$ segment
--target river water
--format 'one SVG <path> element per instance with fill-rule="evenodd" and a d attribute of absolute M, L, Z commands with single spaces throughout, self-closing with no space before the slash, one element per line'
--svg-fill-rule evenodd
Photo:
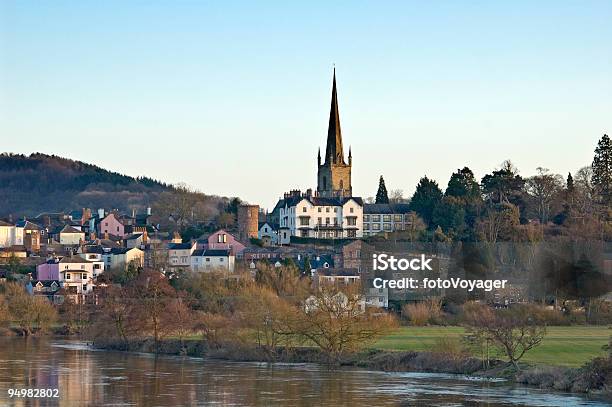
<path fill-rule="evenodd" d="M 164 356 L 92 350 L 84 342 L 43 338 L 0 338 L 0 406 L 185 406 L 208 405 L 231 406 L 311 406 L 318 405 L 341 406 L 475 406 L 602 406 L 611 405 L 602 400 L 591 400 L 571 394 L 552 394 L 535 389 L 513 386 L 501 381 L 486 381 L 455 375 L 412 373 L 389 373 L 352 369 L 331 370 L 311 364 L 290 364 L 239 363 L 184 357 Z M 8 389 L 57 389 L 58 398 L 9 398 Z"/>

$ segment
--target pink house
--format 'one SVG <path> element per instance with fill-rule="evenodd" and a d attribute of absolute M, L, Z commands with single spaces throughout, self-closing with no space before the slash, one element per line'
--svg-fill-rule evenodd
<path fill-rule="evenodd" d="M 115 213 L 110 213 L 104 218 L 100 221 L 99 226 L 99 230 L 100 236 L 104 236 L 107 232 L 110 236 L 111 235 L 123 238 L 125 235 L 125 229 L 123 224 Z"/>
<path fill-rule="evenodd" d="M 231 253 L 235 256 L 240 258 L 246 246 L 235 238 L 234 236 L 222 229 L 210 235 L 207 239 L 207 243 L 203 245 L 202 249 L 229 249 Z"/>

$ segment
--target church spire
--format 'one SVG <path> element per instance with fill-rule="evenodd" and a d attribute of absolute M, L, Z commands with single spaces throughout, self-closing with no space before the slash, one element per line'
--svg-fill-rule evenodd
<path fill-rule="evenodd" d="M 335 68 L 334 69 L 333 78 L 332 95 L 330 112 L 325 159 L 325 164 L 345 164 L 344 159 L 339 114 L 337 95 Z"/>

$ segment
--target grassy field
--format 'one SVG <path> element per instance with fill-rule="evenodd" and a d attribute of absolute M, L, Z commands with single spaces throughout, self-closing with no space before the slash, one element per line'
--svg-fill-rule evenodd
<path fill-rule="evenodd" d="M 522 361 L 548 365 L 579 366 L 597 356 L 606 355 L 601 347 L 608 343 L 609 337 L 612 333 L 612 329 L 605 326 L 556 326 L 547 328 L 547 334 L 540 346 L 530 351 L 524 357 Z M 402 327 L 399 331 L 382 339 L 376 343 L 375 348 L 390 350 L 431 350 L 439 338 L 446 337 L 461 340 L 464 334 L 464 329 L 460 327 Z"/>

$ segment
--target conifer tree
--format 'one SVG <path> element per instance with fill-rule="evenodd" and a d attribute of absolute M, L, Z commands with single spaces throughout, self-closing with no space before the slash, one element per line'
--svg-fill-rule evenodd
<path fill-rule="evenodd" d="M 434 225 L 432 223 L 434 209 L 440 204 L 443 194 L 437 183 L 433 180 L 431 180 L 425 176 L 426 177 L 421 178 L 410 203 L 410 209 L 418 214 L 428 224 L 431 229 Z"/>
<path fill-rule="evenodd" d="M 379 180 L 379 184 L 378 191 L 377 191 L 375 203 L 378 204 L 388 204 L 389 200 L 387 191 L 384 180 L 382 175 L 381 175 Z"/>
<path fill-rule="evenodd" d="M 598 143 L 592 165 L 593 174 L 592 179 L 593 185 L 601 199 L 602 203 L 609 204 L 612 198 L 612 143 L 608 135 L 605 133 Z"/>

